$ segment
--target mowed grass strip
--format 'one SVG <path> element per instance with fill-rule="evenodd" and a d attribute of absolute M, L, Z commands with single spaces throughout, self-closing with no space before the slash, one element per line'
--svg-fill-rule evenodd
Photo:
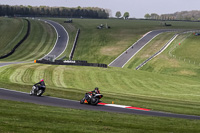
<path fill-rule="evenodd" d="M 187 34 L 183 34 L 178 36 L 172 43 L 163 53 L 152 60 L 144 66 L 141 70 L 142 70 L 159 73 L 170 75 L 177 75 L 189 77 L 194 80 L 198 80 L 200 76 L 199 69 L 200 58 L 199 53 L 199 37 L 197 36 L 195 36 L 191 33 Z M 192 83 L 191 86 L 193 85 Z M 179 44 L 180 42 L 180 46 Z"/>
<path fill-rule="evenodd" d="M 4 55 L 11 51 L 14 47 L 25 35 L 27 31 L 27 23 L 24 19 L 20 18 L 12 18 L 0 17 L 0 41 L 1 39 L 0 48 L 0 56 Z"/>
<path fill-rule="evenodd" d="M 15 53 L 5 59 L 2 60 L 5 61 L 32 61 L 36 59 L 39 59 L 49 52 L 53 47 L 55 43 L 56 39 L 56 33 L 53 27 L 48 24 L 44 23 L 46 22 L 35 20 L 29 20 L 31 23 L 31 27 L 30 34 L 26 40 L 16 49 Z"/>
<path fill-rule="evenodd" d="M 72 132 L 81 133 L 88 132 L 86 133 L 94 132 L 98 133 L 105 132 L 111 133 L 112 132 L 132 132 L 136 133 L 147 132 L 161 133 L 172 132 L 180 133 L 187 132 L 197 133 L 200 132 L 200 121 L 198 120 L 177 119 L 173 118 L 160 117 L 142 116 L 125 114 L 104 112 L 90 111 L 71 109 L 55 107 L 37 105 L 35 104 L 18 102 L 2 100 L 0 100 L 1 104 L 0 105 L 0 132 L 18 132 L 23 133 L 42 132 L 40 133 L 47 132 Z"/>
<path fill-rule="evenodd" d="M 177 58 L 180 57 L 182 59 L 190 60 L 192 64 L 193 63 L 196 62 L 196 63 L 200 63 L 200 43 L 199 45 L 200 37 L 198 36 L 196 36 L 192 33 L 188 34 L 190 35 L 186 34 L 187 35 L 189 35 L 185 37 L 187 37 L 184 41 L 179 43 L 181 45 L 176 46 L 178 47 L 176 48 L 172 51 L 172 54 L 176 56 Z"/>
<path fill-rule="evenodd" d="M 163 111 L 190 114 L 200 115 L 199 111 L 200 107 L 199 98 L 200 95 L 199 90 L 200 85 L 199 82 L 187 77 L 170 76 L 142 71 L 134 71 L 130 69 L 110 68 L 105 68 L 83 67 L 69 66 L 46 65 L 36 64 L 16 64 L 18 65 L 13 65 L 2 67 L 0 73 L 0 86 L 2 87 L 14 89 L 27 92 L 31 91 L 31 86 L 38 81 L 43 78 L 47 86 L 47 90 L 44 95 L 67 98 L 75 100 L 79 100 L 83 97 L 85 93 L 95 88 L 95 87 L 99 87 L 101 91 L 104 95 L 103 101 L 109 103 L 113 101 L 117 104 L 127 105 L 148 108 L 154 110 L 159 110 Z"/>

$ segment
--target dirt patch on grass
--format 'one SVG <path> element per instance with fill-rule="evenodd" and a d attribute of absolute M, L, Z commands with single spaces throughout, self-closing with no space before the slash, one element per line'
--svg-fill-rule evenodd
<path fill-rule="evenodd" d="M 198 74 L 193 71 L 187 70 L 182 70 L 178 72 L 178 74 L 183 75 L 187 75 L 194 76 Z"/>
<path fill-rule="evenodd" d="M 103 55 L 113 56 L 117 55 L 122 52 L 123 47 L 121 46 L 108 46 L 104 47 L 100 49 L 100 53 Z"/>
<path fill-rule="evenodd" d="M 175 59 L 169 59 L 168 62 L 170 65 L 171 66 L 176 68 L 180 67 L 179 61 L 178 61 Z"/>

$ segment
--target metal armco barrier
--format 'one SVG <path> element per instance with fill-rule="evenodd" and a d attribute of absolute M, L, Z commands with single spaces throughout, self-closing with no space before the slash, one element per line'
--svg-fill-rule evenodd
<path fill-rule="evenodd" d="M 69 57 L 69 60 L 72 60 L 73 58 L 73 57 L 77 43 L 80 32 L 80 29 L 78 29 L 77 32 L 73 46 Z"/>
<path fill-rule="evenodd" d="M 107 64 L 92 63 L 87 63 L 87 61 L 83 61 L 77 60 L 76 61 L 72 60 L 56 60 L 53 62 L 46 60 L 42 59 L 44 60 L 36 60 L 33 62 L 38 63 L 46 64 L 59 65 L 70 65 L 81 66 L 85 66 L 100 67 L 107 68 Z"/>

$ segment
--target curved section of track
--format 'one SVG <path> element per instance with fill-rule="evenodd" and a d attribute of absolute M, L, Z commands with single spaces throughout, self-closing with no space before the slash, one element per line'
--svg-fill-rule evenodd
<path fill-rule="evenodd" d="M 157 116 L 166 117 L 182 118 L 187 119 L 196 119 L 200 120 L 200 116 L 186 115 L 169 113 L 153 111 L 148 111 L 138 110 L 123 108 L 114 107 L 98 105 L 99 106 L 93 106 L 84 104 L 80 104 L 79 101 L 75 101 L 71 100 L 58 98 L 45 96 L 40 97 L 32 96 L 31 96 L 27 93 L 16 91 L 4 89 L 0 88 L 0 99 L 10 100 L 17 101 L 32 103 L 44 105 L 61 107 L 77 109 L 91 110 L 96 111 L 103 111 L 107 112 L 124 113 L 141 115 Z"/>
<path fill-rule="evenodd" d="M 45 56 L 42 58 L 45 58 L 50 55 L 53 56 L 55 57 L 53 58 L 56 58 L 60 56 L 65 50 L 66 49 L 68 44 L 69 36 L 67 32 L 63 26 L 56 22 L 49 20 L 45 20 L 45 22 L 46 22 L 53 26 L 56 31 L 57 35 L 57 37 L 56 44 L 55 44 L 53 49 Z"/>

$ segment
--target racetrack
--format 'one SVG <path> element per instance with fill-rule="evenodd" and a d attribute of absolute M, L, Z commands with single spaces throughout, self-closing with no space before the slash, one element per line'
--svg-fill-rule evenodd
<path fill-rule="evenodd" d="M 84 104 L 80 104 L 79 101 L 77 101 L 65 99 L 58 98 L 45 96 L 39 97 L 35 96 L 31 96 L 27 93 L 0 88 L 0 99 L 10 100 L 17 101 L 32 103 L 44 105 L 62 107 L 66 108 L 81 109 L 86 110 L 101 111 L 110 112 L 121 113 L 125 113 L 139 115 L 157 116 L 164 117 L 182 118 L 187 119 L 196 119 L 200 120 L 200 116 L 187 115 L 168 113 L 155 111 L 149 110 L 151 111 L 147 111 L 132 109 L 123 108 L 108 106 L 99 105 L 95 106 Z"/>
<path fill-rule="evenodd" d="M 44 105 L 61 107 L 79 109 L 89 110 L 100 111 L 113 112 L 120 113 L 124 113 L 142 115 L 158 116 L 167 117 L 182 118 L 189 119 L 200 119 L 200 116 L 185 115 L 169 113 L 154 111 L 150 110 L 150 111 L 137 110 L 133 109 L 129 109 L 114 107 L 100 105 L 96 106 L 92 106 L 83 104 L 83 105 L 78 102 L 80 101 L 74 101 L 66 99 L 57 98 L 45 96 L 39 97 L 31 96 L 27 93 L 15 91 L 8 90 L 6 89 L 0 88 L 0 99 L 3 99 L 17 101 L 32 103 Z M 142 41 L 143 45 L 143 46 L 136 44 L 132 46 L 135 48 L 129 48 L 127 52 L 128 53 L 124 53 L 113 62 L 114 63 L 109 66 L 123 67 L 123 66 L 132 56 L 154 37 L 160 33 L 170 31 L 168 30 L 160 30 L 158 31 L 150 32 L 140 40 L 138 42 Z M 47 55 L 56 55 L 57 58 L 64 50 L 67 46 L 68 38 L 67 33 L 62 30 L 64 29 L 60 29 L 63 31 L 61 32 L 60 33 L 58 29 L 58 34 L 62 36 L 58 39 L 56 43 L 54 49 Z M 20 63 L 24 63 L 22 62 L 12 62 L 10 63 L 0 63 L 0 67 L 6 65 Z M 118 59 L 120 60 L 123 62 L 118 62 Z M 57 29 L 58 28 L 59 30 L 59 27 L 55 28 Z M 53 23 L 55 22 L 49 21 Z M 57 26 L 60 24 L 56 24 Z"/>
<path fill-rule="evenodd" d="M 49 20 L 45 20 L 45 22 L 46 22 L 53 26 L 56 31 L 57 35 L 57 39 L 56 44 L 55 44 L 53 49 L 46 55 L 42 58 L 45 58 L 50 55 L 53 56 L 55 57 L 53 58 L 56 58 L 60 56 L 65 50 L 66 49 L 68 44 L 69 36 L 67 32 L 63 26 L 56 22 Z"/>
<path fill-rule="evenodd" d="M 168 29 L 165 29 L 161 30 L 156 30 L 149 32 L 146 34 L 140 39 L 125 51 L 113 61 L 109 64 L 109 66 L 116 67 L 121 67 L 123 68 L 126 63 L 138 52 L 149 42 L 158 35 L 164 32 L 175 31 L 173 30 Z"/>

